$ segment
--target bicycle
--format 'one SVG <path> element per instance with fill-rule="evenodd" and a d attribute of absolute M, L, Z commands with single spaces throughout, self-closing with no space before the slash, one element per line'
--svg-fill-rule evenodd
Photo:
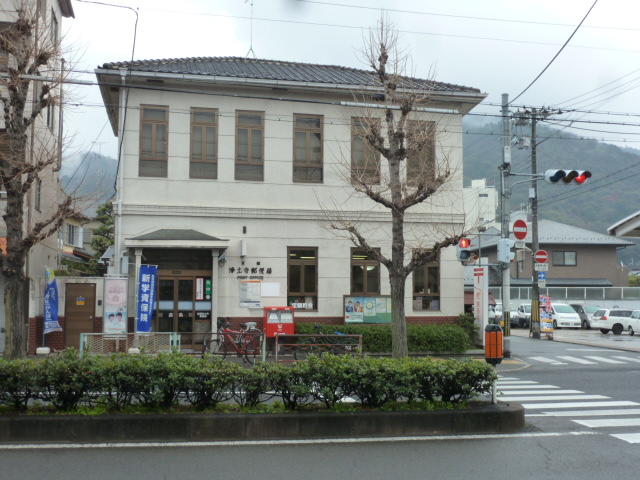
<path fill-rule="evenodd" d="M 253 322 L 243 323 L 239 330 L 230 328 L 228 321 L 224 321 L 218 330 L 216 336 L 205 340 L 203 346 L 203 357 L 208 353 L 220 355 L 224 360 L 228 354 L 235 353 L 237 357 L 241 358 L 243 362 L 254 365 L 258 356 L 261 354 L 261 342 L 262 332 Z"/>

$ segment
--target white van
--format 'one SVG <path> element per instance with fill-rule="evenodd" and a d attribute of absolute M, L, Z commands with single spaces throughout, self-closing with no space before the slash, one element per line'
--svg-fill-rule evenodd
<path fill-rule="evenodd" d="M 552 303 L 552 311 L 553 327 L 554 329 L 561 328 L 581 328 L 582 323 L 579 314 L 570 305 L 561 303 Z"/>

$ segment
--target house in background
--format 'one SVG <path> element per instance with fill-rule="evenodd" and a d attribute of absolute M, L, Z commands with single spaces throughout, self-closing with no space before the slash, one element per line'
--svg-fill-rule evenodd
<path fill-rule="evenodd" d="M 390 252 L 390 216 L 388 211 L 354 192 L 348 177 L 366 165 L 379 165 L 380 157 L 367 147 L 361 126 L 366 104 L 377 102 L 382 92 L 372 72 L 343 67 L 234 57 L 210 57 L 107 63 L 95 70 L 112 127 L 122 145 L 115 212 L 115 240 L 112 273 L 128 276 L 131 290 L 129 311 L 133 313 L 133 291 L 137 268 L 142 264 L 159 265 L 158 310 L 152 330 L 182 333 L 184 346 L 192 340 L 188 333 L 216 330 L 216 319 L 223 316 L 235 321 L 259 320 L 263 306 L 295 305 L 298 321 L 343 323 L 347 301 L 368 299 L 366 316 L 387 315 L 389 287 L 386 270 L 347 240 L 328 231 L 326 218 L 335 215 L 360 223 L 373 245 Z M 459 200 L 462 194 L 462 117 L 486 96 L 475 88 L 417 79 L 407 79 L 403 88 L 431 89 L 432 103 L 414 115 L 415 120 L 435 123 L 433 150 L 424 155 L 447 156 L 455 174 L 450 185 L 433 201 L 418 205 L 405 215 L 407 231 L 420 232 L 423 248 L 434 242 L 438 231 L 461 231 L 465 217 Z M 439 260 L 419 270 L 407 282 L 405 308 L 410 322 L 440 322 L 455 318 L 463 309 L 463 272 L 454 248 L 443 249 Z M 362 104 L 354 102 L 354 92 L 361 92 Z"/>
<path fill-rule="evenodd" d="M 640 289 L 627 289 L 629 271 L 621 265 L 618 256 L 618 250 L 634 244 L 633 242 L 579 227 L 545 219 L 539 219 L 539 248 L 549 253 L 549 270 L 547 274 L 546 287 L 541 289 L 541 294 L 548 293 L 554 301 L 577 301 L 603 305 L 608 301 L 614 302 L 622 300 L 636 301 L 640 300 Z M 533 266 L 532 255 L 527 251 L 521 250 L 511 264 L 511 300 L 516 305 L 529 302 Z M 498 229 L 491 228 L 483 235 L 472 240 L 473 251 L 480 251 L 481 256 L 488 257 L 490 263 L 496 263 L 497 241 L 500 236 Z M 498 270 L 491 268 L 489 283 L 493 294 L 499 301 L 501 281 Z M 520 218 L 526 220 L 526 216 L 521 211 L 511 215 L 511 223 Z M 529 223 L 529 235 L 525 240 L 527 248 L 531 248 L 531 228 Z M 467 278 L 466 284 L 468 291 L 472 283 Z"/>
<path fill-rule="evenodd" d="M 93 229 L 98 227 L 98 222 L 88 217 L 81 214 L 77 214 L 66 219 L 59 231 L 59 238 L 61 245 L 61 265 L 58 266 L 63 268 L 63 260 L 82 264 L 87 262 L 94 254 L 91 244 Z"/>
<path fill-rule="evenodd" d="M 43 298 L 45 283 L 45 266 L 55 269 L 58 264 L 60 251 L 57 235 L 54 234 L 34 246 L 30 251 L 25 272 L 29 280 L 28 318 L 29 324 L 29 347 L 32 351 L 35 344 L 41 341 Z M 52 165 L 41 173 L 25 200 L 24 216 L 26 228 L 38 222 L 49 217 L 59 200 L 60 190 L 56 165 Z M 37 118 L 27 140 L 27 144 L 32 147 L 27 153 L 27 162 L 36 162 L 40 151 L 59 156 L 62 132 L 62 114 L 59 106 L 53 104 Z M 62 17 L 73 18 L 74 12 L 70 0 L 24 0 L 23 3 L 38 16 L 40 26 L 52 42 L 60 42 Z M 15 6 L 21 3 L 5 1 L 2 5 L 11 6 L 0 10 L 0 29 L 15 21 Z M 0 354 L 4 351 L 5 339 L 4 330 L 5 322 L 3 304 L 4 283 L 0 275 Z M 0 70 L 5 72 L 8 65 L 15 61 L 11 56 L 0 54 Z M 29 96 L 35 101 L 38 95 L 37 88 L 38 82 L 31 82 Z M 0 147 L 4 143 L 2 137 L 5 133 L 4 116 L 0 115 Z M 4 239 L 6 245 L 6 230 L 3 222 L 0 218 L 0 239 Z M 0 201 L 0 210 L 4 209 L 6 198 L 5 192 L 1 192 Z M 0 85 L 0 92 L 4 94 L 5 87 Z M 31 110 L 27 105 L 26 114 Z"/>
<path fill-rule="evenodd" d="M 496 188 L 492 186 L 487 186 L 487 179 L 472 179 L 470 186 L 464 188 L 463 192 L 464 196 L 465 230 L 476 229 L 478 226 L 485 225 L 495 224 L 496 213 L 498 202 L 498 198 Z"/>

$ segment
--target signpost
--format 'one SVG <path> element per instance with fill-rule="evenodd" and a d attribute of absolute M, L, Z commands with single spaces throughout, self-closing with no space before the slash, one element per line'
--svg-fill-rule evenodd
<path fill-rule="evenodd" d="M 546 287 L 547 273 L 546 271 L 539 271 L 537 272 L 538 280 L 538 284 L 540 288 L 544 288 Z"/>
<path fill-rule="evenodd" d="M 517 240 L 525 240 L 528 232 L 528 228 L 526 222 L 520 219 L 514 222 L 512 229 L 514 236 Z"/>
<path fill-rule="evenodd" d="M 537 250 L 534 255 L 535 262 L 538 263 L 547 263 L 548 261 L 548 252 L 544 250 Z"/>

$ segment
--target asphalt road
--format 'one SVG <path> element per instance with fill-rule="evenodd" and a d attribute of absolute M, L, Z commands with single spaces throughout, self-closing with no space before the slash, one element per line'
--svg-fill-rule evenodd
<path fill-rule="evenodd" d="M 0 446 L 0 477 L 4 480 L 32 478 L 59 479 L 87 478 L 92 480 L 130 478 L 142 479 L 301 478 L 305 480 L 343 478 L 381 479 L 489 479 L 500 478 L 535 479 L 601 479 L 606 477 L 637 478 L 640 461 L 640 442 L 640 426 L 640 353 L 513 337 L 511 342 L 514 359 L 500 366 L 499 392 L 503 401 L 514 401 L 526 405 L 527 431 L 513 435 L 498 435 L 401 439 L 362 439 L 324 440 L 304 442 L 214 443 L 203 445 L 68 445 L 63 447 L 39 446 Z"/>

